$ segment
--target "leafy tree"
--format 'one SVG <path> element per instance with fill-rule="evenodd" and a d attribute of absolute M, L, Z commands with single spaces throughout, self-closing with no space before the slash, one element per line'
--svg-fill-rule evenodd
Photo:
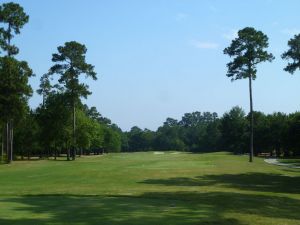
<path fill-rule="evenodd" d="M 112 129 L 106 128 L 104 131 L 104 147 L 107 152 L 120 152 L 121 150 L 121 138 L 118 132 L 117 132 Z"/>
<path fill-rule="evenodd" d="M 278 112 L 267 116 L 269 121 L 269 130 L 267 133 L 269 137 L 268 140 L 271 149 L 276 151 L 275 152 L 277 157 L 279 157 L 283 152 L 283 150 L 287 150 L 288 146 L 287 147 L 288 125 L 288 116 L 283 113 Z M 263 139 L 263 135 L 258 138 Z"/>
<path fill-rule="evenodd" d="M 92 119 L 100 122 L 101 120 L 101 115 L 97 110 L 97 108 L 93 106 L 94 107 L 89 108 L 85 105 L 84 107 L 86 107 L 86 114 Z"/>
<path fill-rule="evenodd" d="M 104 141 L 104 132 L 105 126 L 98 121 L 98 117 L 100 115 L 95 107 L 91 107 L 91 109 L 84 110 L 80 109 L 78 110 L 77 115 L 77 119 L 76 134 L 76 138 L 77 144 L 81 151 L 80 155 L 81 154 L 83 153 L 83 149 L 86 150 L 93 150 L 98 153 L 103 149 Z M 90 111 L 97 112 L 97 113 L 91 114 L 86 112 L 92 112 Z M 98 116 L 94 116 L 97 114 Z"/>
<path fill-rule="evenodd" d="M 270 147 L 270 121 L 266 115 L 264 113 L 256 111 L 253 111 L 254 123 L 254 128 L 255 132 L 254 135 L 254 139 L 256 140 L 254 144 L 254 154 L 256 155 L 260 153 L 263 153 L 268 152 L 272 154 L 272 150 Z M 251 118 L 250 114 L 248 114 L 247 118 L 249 122 L 248 123 L 250 122 Z"/>
<path fill-rule="evenodd" d="M 178 121 L 175 119 L 171 118 L 167 118 L 165 122 L 164 121 L 164 126 L 173 127 L 179 126 L 178 125 Z"/>
<path fill-rule="evenodd" d="M 285 52 L 282 54 L 282 58 L 286 60 L 289 60 L 288 65 L 283 69 L 286 71 L 292 74 L 298 69 L 300 69 L 300 34 L 298 34 L 291 38 L 288 42 L 289 49 Z M 289 130 L 289 139 L 292 146 L 292 149 L 294 149 L 294 154 L 299 154 L 299 150 L 300 146 L 299 141 L 300 134 L 299 117 L 300 119 L 299 113 L 296 113 L 296 114 L 292 116 L 291 122 Z"/>
<path fill-rule="evenodd" d="M 39 132 L 40 128 L 37 121 L 35 112 L 32 112 L 34 111 L 28 109 L 26 113 L 19 122 L 16 127 L 17 128 L 15 134 L 15 151 L 16 153 L 21 155 L 21 159 L 23 160 L 25 155 L 27 155 L 28 160 L 32 154 L 36 154 L 40 151 Z"/>
<path fill-rule="evenodd" d="M 201 148 L 205 150 L 203 151 L 218 151 L 220 144 L 221 132 L 219 126 L 220 128 L 220 120 L 215 119 L 217 120 L 214 121 L 209 123 L 206 128 L 206 131 L 201 144 L 204 146 Z"/>
<path fill-rule="evenodd" d="M 167 118 L 162 127 L 159 127 L 154 138 L 153 144 L 155 148 L 155 149 L 168 150 L 177 150 L 181 151 L 185 150 L 185 144 L 182 137 L 181 136 L 181 128 L 178 121 L 175 119 L 171 118 Z"/>
<path fill-rule="evenodd" d="M 245 116 L 245 112 L 241 108 L 236 106 L 232 108 L 229 112 L 225 113 L 221 119 L 220 129 L 221 133 L 222 143 L 222 147 L 225 149 L 235 153 L 244 153 L 245 151 L 245 136 L 247 129 L 247 123 Z"/>
<path fill-rule="evenodd" d="M 28 77 L 32 76 L 32 72 L 25 61 L 20 62 L 13 58 L 14 55 L 18 54 L 19 50 L 15 45 L 11 44 L 11 40 L 15 35 L 20 33 L 20 29 L 28 22 L 29 16 L 24 11 L 22 7 L 18 4 L 12 2 L 8 3 L 5 3 L 0 6 L 0 23 L 3 25 L 0 28 L 0 46 L 3 51 L 7 53 L 1 60 L 0 70 L 0 88 L 1 92 L 0 109 L 6 124 L 6 149 L 8 162 L 12 161 L 13 151 L 13 121 L 16 116 L 16 111 L 20 116 L 22 112 L 17 110 L 27 104 L 25 100 L 31 93 L 31 89 L 28 83 Z M 16 83 L 18 80 L 19 84 Z"/>
<path fill-rule="evenodd" d="M 92 126 L 90 132 L 91 139 L 91 143 L 90 150 L 94 149 L 93 150 L 97 149 L 98 153 L 101 148 L 103 151 L 104 143 L 104 133 L 105 127 L 102 126 L 99 122 L 95 121 L 93 121 L 91 125 Z"/>
<path fill-rule="evenodd" d="M 13 151 L 12 147 L 13 145 L 13 121 L 18 122 L 18 121 L 26 111 L 28 97 L 30 97 L 32 93 L 32 89 L 28 83 L 28 79 L 32 76 L 32 70 L 28 66 L 28 64 L 24 61 L 18 61 L 11 57 L 5 56 L 0 58 L 0 116 L 6 124 L 6 147 L 8 159 L 8 162 L 12 161 Z"/>
<path fill-rule="evenodd" d="M 94 71 L 94 67 L 90 64 L 86 63 L 85 56 L 87 51 L 86 46 L 74 41 L 66 42 L 64 46 L 58 46 L 58 53 L 53 54 L 52 61 L 56 64 L 50 68 L 50 74 L 59 74 L 60 76 L 58 81 L 63 87 L 72 108 L 73 132 L 72 146 L 73 150 L 72 155 L 74 161 L 76 154 L 75 150 L 76 146 L 76 106 L 80 101 L 80 97 L 88 98 L 86 97 L 92 93 L 88 89 L 88 85 L 81 83 L 79 79 L 80 75 L 84 74 L 88 77 L 90 77 L 94 80 L 97 80 L 96 74 Z M 68 159 L 69 161 L 69 154 Z"/>
<path fill-rule="evenodd" d="M 127 134 L 128 133 L 122 132 L 120 133 L 121 139 L 121 151 L 128 152 L 130 150 L 129 145 L 129 140 Z"/>
<path fill-rule="evenodd" d="M 94 121 L 87 116 L 81 109 L 78 109 L 77 112 L 77 119 L 76 134 L 76 138 L 77 146 L 80 150 L 80 155 L 82 155 L 83 149 L 89 149 L 91 145 L 92 133 L 94 130 L 93 123 Z"/>
<path fill-rule="evenodd" d="M 66 93 L 51 93 L 45 100 L 44 104 L 36 109 L 38 123 L 40 128 L 40 138 L 41 145 L 46 152 L 51 152 L 51 150 L 54 150 L 55 154 L 60 150 L 67 149 L 67 153 L 69 154 L 69 150 L 71 142 L 70 135 L 71 137 L 71 120 L 69 108 L 68 104 L 69 104 L 66 100 Z"/>
<path fill-rule="evenodd" d="M 195 127 L 202 121 L 202 117 L 201 112 L 195 111 L 197 112 L 189 113 L 185 113 L 180 122 L 178 123 L 182 126 L 187 127 Z"/>
<path fill-rule="evenodd" d="M 136 126 L 133 126 L 128 134 L 128 138 L 129 150 L 132 151 L 142 151 L 144 148 L 144 140 L 142 136 L 143 132 L 143 130 Z"/>
<path fill-rule="evenodd" d="M 16 34 L 20 34 L 20 29 L 28 22 L 29 18 L 29 16 L 25 13 L 23 9 L 20 5 L 16 3 L 11 2 L 9 3 L 5 3 L 0 6 L 0 23 L 2 23 L 7 26 L 0 28 L 0 45 L 3 50 L 6 51 L 8 56 L 12 56 L 18 54 L 19 51 L 17 47 L 11 44 L 11 40 L 14 36 Z"/>
<path fill-rule="evenodd" d="M 288 42 L 289 49 L 285 52 L 282 54 L 282 58 L 286 60 L 290 60 L 293 62 L 288 62 L 288 65 L 283 69 L 286 71 L 292 74 L 298 69 L 300 68 L 300 34 L 296 35 L 295 34 L 294 38 L 291 38 Z"/>
<path fill-rule="evenodd" d="M 294 156 L 300 156 L 300 112 L 296 112 L 296 113 L 290 115 L 290 119 L 288 129 L 288 139 L 289 147 L 290 147 L 292 151 Z"/>
<path fill-rule="evenodd" d="M 52 86 L 49 79 L 49 73 L 48 75 L 47 73 L 43 75 L 40 79 L 40 83 L 39 87 L 40 87 L 37 91 L 38 94 L 42 95 L 43 99 L 43 106 L 45 103 L 45 101 L 47 97 L 51 92 L 52 88 Z"/>
<path fill-rule="evenodd" d="M 243 79 L 245 78 L 249 80 L 250 109 L 250 148 L 249 161 L 252 162 L 253 160 L 253 128 L 254 124 L 253 119 L 253 110 L 252 87 L 252 80 L 255 80 L 256 78 L 257 69 L 256 68 L 259 63 L 267 61 L 271 62 L 274 58 L 272 54 L 269 53 L 265 50 L 268 46 L 268 38 L 265 34 L 260 31 L 258 31 L 251 27 L 247 27 L 238 31 L 238 37 L 232 41 L 230 46 L 224 49 L 224 54 L 234 57 L 232 61 L 227 64 L 228 71 L 226 76 L 231 77 L 232 80 Z"/>

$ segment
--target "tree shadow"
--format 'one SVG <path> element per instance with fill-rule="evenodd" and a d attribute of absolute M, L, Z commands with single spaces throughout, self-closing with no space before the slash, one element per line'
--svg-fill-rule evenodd
<path fill-rule="evenodd" d="M 181 200 L 190 203 L 195 202 L 199 205 L 208 205 L 216 212 L 221 215 L 227 212 L 232 213 L 239 213 L 251 215 L 255 215 L 272 218 L 291 219 L 300 221 L 300 215 L 297 211 L 299 210 L 300 204 L 300 200 L 287 197 L 265 195 L 251 194 L 228 192 L 209 192 L 205 193 L 185 192 L 154 192 L 152 193 L 145 193 L 142 197 L 152 198 Z"/>
<path fill-rule="evenodd" d="M 170 193 L 166 194 L 160 193 L 147 193 L 140 196 L 100 196 L 68 195 L 34 196 L 8 197 L 0 199 L 0 209 L 3 204 L 8 208 L 12 207 L 13 214 L 7 217 L 0 217 L 0 224 L 11 225 L 47 225 L 54 224 L 58 225 L 62 224 L 83 225 L 109 225 L 113 224 L 124 225 L 135 225 L 171 224 L 177 225 L 181 224 L 192 225 L 202 224 L 206 225 L 211 224 L 236 225 L 248 225 L 235 218 L 225 218 L 219 211 L 215 211 L 215 206 L 209 203 L 187 202 L 178 197 L 176 193 Z M 184 199 L 184 193 L 178 193 Z M 19 215 L 23 215 L 21 219 Z"/>
<path fill-rule="evenodd" d="M 11 209 L 12 214 L 7 216 L 0 213 L 0 224 L 11 225 L 47 225 L 54 224 L 58 225 L 62 224 L 83 225 L 109 225 L 113 224 L 128 225 L 142 224 L 146 225 L 161 224 L 169 224 L 176 225 L 183 224 L 190 225 L 207 224 L 238 225 L 246 225 L 251 224 L 244 221 L 243 216 L 257 218 L 255 217 L 265 218 L 264 224 L 278 224 L 275 219 L 283 219 L 296 221 L 300 221 L 300 214 L 298 213 L 300 206 L 300 200 L 285 197 L 265 195 L 250 194 L 229 192 L 210 192 L 206 193 L 192 192 L 149 192 L 136 196 L 114 196 L 70 195 L 56 195 L 9 197 L 0 199 L 0 208 L 4 205 L 6 210 Z M 243 217 L 231 216 L 236 213 Z"/>
<path fill-rule="evenodd" d="M 205 186 L 218 185 L 218 186 L 234 188 L 242 190 L 247 190 L 264 192 L 283 193 L 291 193 L 300 194 L 300 176 L 286 176 L 278 174 L 254 173 L 247 173 L 243 174 L 232 174 L 210 175 L 200 176 L 192 178 L 182 177 L 178 177 L 166 179 L 151 179 L 145 180 L 139 183 L 152 184 L 162 185 L 169 186 Z"/>
<path fill-rule="evenodd" d="M 235 225 L 248 225 L 253 223 L 249 219 L 261 218 L 263 224 L 279 224 L 278 220 L 293 220 L 291 224 L 300 224 L 300 216 L 298 212 L 300 207 L 299 192 L 300 180 L 299 176 L 283 176 L 279 174 L 251 173 L 240 174 L 206 175 L 193 178 L 182 177 L 166 179 L 149 179 L 139 183 L 169 186 L 192 186 L 192 187 L 213 185 L 221 187 L 229 187 L 244 191 L 253 191 L 249 193 L 242 193 L 232 191 L 216 192 L 202 192 L 200 187 L 198 191 L 170 192 L 167 188 L 167 192 L 147 192 L 137 196 L 123 195 L 106 196 L 102 195 L 69 195 L 65 194 L 43 195 L 31 195 L 16 197 L 0 197 L 0 224 L 11 225 L 48 225 L 52 224 L 59 225 L 63 224 L 82 225 L 109 225 L 113 224 L 128 225 L 142 224 L 147 225 L 159 224 L 186 225 L 206 225 L 210 224 Z M 277 193 L 294 194 L 287 196 Z M 7 213 L 2 213 L 2 208 Z"/>
<path fill-rule="evenodd" d="M 241 221 L 241 218 L 228 218 L 227 213 L 237 213 L 249 216 L 254 216 L 266 217 L 274 221 L 274 218 L 286 220 L 286 219 L 295 220 L 300 223 L 300 214 L 296 213 L 300 207 L 300 201 L 293 198 L 274 196 L 227 192 L 210 192 L 206 193 L 188 192 L 150 192 L 137 196 L 114 196 L 56 195 L 9 197 L 0 199 L 0 205 L 3 204 L 8 208 L 13 204 L 13 215 L 10 217 L 0 217 L 0 224 L 11 225 L 15 224 L 28 225 L 35 224 L 39 225 L 60 224 L 96 225 L 117 224 L 125 225 L 142 224 L 148 225 L 159 224 L 174 224 L 176 225 L 183 224 L 191 225 L 202 224 L 243 225 L 252 224 Z M 268 220 L 263 224 L 272 224 Z M 22 217 L 18 219 L 20 213 Z"/>

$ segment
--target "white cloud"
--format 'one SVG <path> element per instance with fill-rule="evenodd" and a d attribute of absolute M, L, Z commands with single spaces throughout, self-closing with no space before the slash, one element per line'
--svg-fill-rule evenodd
<path fill-rule="evenodd" d="M 222 37 L 228 40 L 232 40 L 238 37 L 238 30 L 236 29 L 232 29 L 226 33 L 223 34 Z"/>
<path fill-rule="evenodd" d="M 300 33 L 300 29 L 296 28 L 287 28 L 280 31 L 284 34 L 287 34 L 291 36 L 295 35 Z"/>
<path fill-rule="evenodd" d="M 194 40 L 192 40 L 191 43 L 194 47 L 202 49 L 217 49 L 219 46 L 219 44 L 214 42 L 206 42 Z"/>
<path fill-rule="evenodd" d="M 187 19 L 189 15 L 185 13 L 181 12 L 179 13 L 177 13 L 176 18 L 177 21 L 182 21 Z"/>

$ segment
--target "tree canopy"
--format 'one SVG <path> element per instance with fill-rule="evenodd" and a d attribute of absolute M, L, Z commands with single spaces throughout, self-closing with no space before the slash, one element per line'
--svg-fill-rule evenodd
<path fill-rule="evenodd" d="M 256 77 L 257 70 L 256 68 L 259 63 L 266 61 L 272 61 L 275 57 L 270 53 L 265 50 L 268 46 L 268 38 L 265 34 L 260 31 L 258 31 L 251 27 L 246 27 L 238 32 L 238 37 L 233 40 L 230 46 L 224 49 L 224 54 L 226 54 L 233 58 L 233 60 L 227 64 L 228 71 L 227 76 L 234 80 L 252 77 L 253 81 Z"/>
<path fill-rule="evenodd" d="M 289 60 L 288 65 L 283 69 L 286 71 L 292 74 L 298 69 L 300 69 L 300 34 L 298 34 L 296 35 L 288 41 L 288 45 L 289 49 L 285 52 L 282 54 L 282 58 L 286 60 Z"/>

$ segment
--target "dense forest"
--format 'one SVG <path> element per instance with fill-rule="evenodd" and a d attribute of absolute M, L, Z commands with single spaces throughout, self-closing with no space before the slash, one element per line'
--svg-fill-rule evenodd
<path fill-rule="evenodd" d="M 184 114 L 180 121 L 171 118 L 167 118 L 163 125 L 154 132 L 146 129 L 142 130 L 137 127 L 133 127 L 129 132 L 125 132 L 125 137 L 127 140 L 122 142 L 122 150 L 127 151 L 142 151 L 159 149 L 164 150 L 179 150 L 195 152 L 210 152 L 224 150 L 240 154 L 249 153 L 249 116 L 239 107 L 233 107 L 230 111 L 225 113 L 222 117 L 218 117 L 217 113 L 203 112 L 196 112 Z M 261 112 L 254 112 L 254 146 L 255 154 L 264 153 L 270 153 L 270 155 L 279 155 L 291 156 L 300 154 L 300 113 L 286 114 L 280 112 L 267 115 Z"/>
<path fill-rule="evenodd" d="M 78 155 L 85 154 L 98 154 L 104 152 L 115 152 L 156 151 L 160 150 L 165 151 L 172 150 L 196 152 L 210 152 L 224 150 L 240 154 L 249 153 L 249 116 L 239 107 L 234 107 L 229 111 L 225 113 L 222 117 L 218 117 L 217 113 L 203 112 L 186 113 L 179 121 L 175 119 L 169 118 L 155 131 L 140 128 L 136 126 L 132 127 L 130 131 L 124 132 L 108 119 L 104 117 L 93 107 L 89 108 L 85 105 L 81 104 L 77 111 L 76 151 Z M 15 155 L 30 157 L 35 156 L 43 157 L 56 156 L 60 154 L 66 154 L 71 142 L 72 124 L 67 107 L 62 104 L 64 100 L 63 95 L 53 94 L 53 96 L 49 97 L 43 106 L 39 107 L 33 111 L 28 109 L 21 120 L 16 124 L 15 143 Z M 283 155 L 287 156 L 300 155 L 300 113 L 286 114 L 278 112 L 268 115 L 261 112 L 254 112 L 254 146 L 255 154 L 264 153 L 269 153 L 272 155 Z"/>
<path fill-rule="evenodd" d="M 268 115 L 252 110 L 252 82 L 256 77 L 256 64 L 265 61 L 271 61 L 275 58 L 264 50 L 268 45 L 268 38 L 263 33 L 252 28 L 245 28 L 239 32 L 239 37 L 233 41 L 231 47 L 224 49 L 224 54 L 237 57 L 228 64 L 228 77 L 235 79 L 249 78 L 250 89 L 251 109 L 248 115 L 239 107 L 234 107 L 220 117 L 214 112 L 194 112 L 184 114 L 180 121 L 169 117 L 156 131 L 143 130 L 136 126 L 125 132 L 107 118 L 103 117 L 96 108 L 87 106 L 84 101 L 91 93 L 87 84 L 83 82 L 86 78 L 97 80 L 97 74 L 94 70 L 94 66 L 86 62 L 87 49 L 85 45 L 74 41 L 67 42 L 53 50 L 52 59 L 53 66 L 40 77 L 40 88 L 35 91 L 43 97 L 43 102 L 35 109 L 30 108 L 28 101 L 34 91 L 29 84 L 29 80 L 34 74 L 26 61 L 20 61 L 15 57 L 19 52 L 18 47 L 13 44 L 13 38 L 20 33 L 21 28 L 29 21 L 29 17 L 20 5 L 13 3 L 3 3 L 0 8 L 0 47 L 1 51 L 0 60 L 0 121 L 2 150 L 1 155 L 2 161 L 10 162 L 14 159 L 28 157 L 56 157 L 62 154 L 66 154 L 68 160 L 73 159 L 78 155 L 87 154 L 100 154 L 104 152 L 120 152 L 172 150 L 196 152 L 229 151 L 239 154 L 251 152 L 253 146 L 254 154 L 265 153 L 278 156 L 291 156 L 300 155 L 300 112 L 289 114 L 279 112 Z M 297 47 L 300 39 L 297 35 L 288 44 L 291 49 L 282 55 L 282 59 L 294 59 L 295 64 L 291 63 L 284 69 L 292 74 L 299 66 L 297 62 Z M 251 136 L 251 143 L 249 146 L 249 136 Z"/>

